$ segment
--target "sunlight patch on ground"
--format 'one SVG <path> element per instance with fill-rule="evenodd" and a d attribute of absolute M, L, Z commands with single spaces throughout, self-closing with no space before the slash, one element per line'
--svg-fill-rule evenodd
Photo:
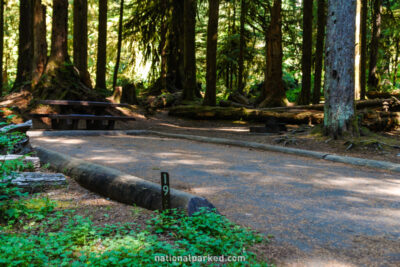
<path fill-rule="evenodd" d="M 206 165 L 219 165 L 224 163 L 222 161 L 214 160 L 207 160 L 189 159 L 177 159 L 175 160 L 166 160 L 162 163 L 168 166 L 169 165 L 176 165 L 180 164 L 185 165 L 193 165 L 191 166 L 199 165 L 197 166 Z"/>
<path fill-rule="evenodd" d="M 119 155 L 115 155 L 115 156 L 111 158 L 108 156 L 97 156 L 89 157 L 85 160 L 103 161 L 104 161 L 111 164 L 115 164 L 130 163 L 137 162 L 134 159 L 125 157 L 123 155 L 117 156 Z"/>
<path fill-rule="evenodd" d="M 163 126 L 167 126 L 173 128 L 186 129 L 202 131 L 212 130 L 215 131 L 237 132 L 249 132 L 249 131 L 248 127 L 222 127 L 218 128 L 218 127 L 207 128 L 189 127 L 181 126 L 168 123 L 160 123 L 159 125 Z"/>
<path fill-rule="evenodd" d="M 112 202 L 108 201 L 104 199 L 86 199 L 86 200 L 79 201 L 81 205 L 90 206 L 108 206 L 112 205 Z"/>
<path fill-rule="evenodd" d="M 369 201 L 366 199 L 361 198 L 352 196 L 344 196 L 343 199 L 345 199 L 347 201 L 362 203 L 365 203 Z"/>
<path fill-rule="evenodd" d="M 336 177 L 333 179 L 328 179 L 320 180 L 314 179 L 313 182 L 314 183 L 325 186 L 332 186 L 341 188 L 355 192 L 365 194 L 373 194 L 389 196 L 396 196 L 400 197 L 400 184 L 389 182 L 385 184 L 382 184 L 382 180 L 374 179 L 367 179 L 359 177 Z"/>
<path fill-rule="evenodd" d="M 37 138 L 37 140 L 42 141 L 49 143 L 54 143 L 71 144 L 82 144 L 86 142 L 81 139 L 77 139 L 65 138 L 57 138 L 51 137 L 53 138 Z"/>
<path fill-rule="evenodd" d="M 210 195 L 218 193 L 224 190 L 228 189 L 228 187 L 217 187 L 213 186 L 215 187 L 202 187 L 192 188 L 191 191 L 192 193 L 202 195 Z"/>
<path fill-rule="evenodd" d="M 320 266 L 329 267 L 353 267 L 357 266 L 355 265 L 338 260 L 334 259 L 327 259 L 313 258 L 310 258 L 306 259 L 302 259 L 290 262 L 286 262 L 284 266 L 293 267 L 322 267 Z"/>

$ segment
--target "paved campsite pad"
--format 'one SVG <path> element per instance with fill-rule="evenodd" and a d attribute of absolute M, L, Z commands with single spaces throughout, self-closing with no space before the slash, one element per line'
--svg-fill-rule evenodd
<path fill-rule="evenodd" d="M 333 258 L 340 263 L 350 263 L 371 265 L 390 264 L 400 264 L 400 179 L 398 174 L 278 153 L 259 151 L 235 147 L 200 143 L 183 140 L 161 138 L 150 136 L 118 136 L 114 137 L 44 137 L 32 138 L 33 144 L 38 145 L 79 158 L 119 169 L 124 172 L 158 183 L 160 178 L 160 171 L 169 171 L 173 187 L 206 197 L 211 202 L 224 214 L 233 221 L 252 227 L 265 233 L 274 235 L 277 243 L 294 245 L 318 262 Z"/>

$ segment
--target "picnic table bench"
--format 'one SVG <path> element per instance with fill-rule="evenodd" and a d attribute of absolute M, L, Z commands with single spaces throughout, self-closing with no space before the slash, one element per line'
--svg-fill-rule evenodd
<path fill-rule="evenodd" d="M 76 130 L 78 129 L 79 121 L 83 120 L 86 121 L 86 129 L 91 130 L 113 130 L 115 126 L 115 121 L 132 121 L 137 120 L 133 117 L 125 116 L 120 116 L 104 115 L 104 108 L 111 107 L 128 107 L 130 104 L 119 104 L 106 102 L 86 101 L 57 100 L 42 100 L 37 103 L 47 105 L 67 106 L 84 107 L 92 107 L 95 114 L 29 114 L 33 118 L 51 118 L 51 129 L 65 129 Z M 106 124 L 102 123 L 106 121 Z"/>

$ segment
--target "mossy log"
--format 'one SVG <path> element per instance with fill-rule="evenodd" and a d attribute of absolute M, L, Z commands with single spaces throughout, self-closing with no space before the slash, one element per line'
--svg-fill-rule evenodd
<path fill-rule="evenodd" d="M 323 123 L 323 112 L 312 110 L 304 110 L 296 109 L 280 112 L 256 109 L 252 109 L 228 107 L 227 108 L 189 105 L 190 106 L 179 106 L 171 108 L 168 115 L 193 119 L 230 120 L 239 120 L 263 122 L 272 117 L 276 118 L 280 122 L 291 124 L 306 124 L 310 123 L 315 124 Z"/>
<path fill-rule="evenodd" d="M 373 131 L 377 131 L 390 130 L 400 127 L 400 112 L 391 112 L 377 111 L 372 110 L 360 113 L 361 123 L 362 126 L 364 126 Z"/>
<path fill-rule="evenodd" d="M 268 108 L 264 108 L 261 110 L 267 110 L 272 111 L 270 110 L 279 111 L 290 110 L 297 109 L 318 110 L 323 111 L 324 109 L 324 104 L 316 104 L 312 105 L 301 105 L 282 107 Z M 388 102 L 392 100 L 390 99 L 371 99 L 369 100 L 362 100 L 356 101 L 356 108 L 359 109 L 375 107 L 382 107 L 384 102 Z"/>

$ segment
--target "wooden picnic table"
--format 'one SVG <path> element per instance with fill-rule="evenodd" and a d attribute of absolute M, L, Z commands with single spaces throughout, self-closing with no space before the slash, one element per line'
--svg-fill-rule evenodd
<path fill-rule="evenodd" d="M 80 120 L 86 120 L 86 129 L 91 130 L 110 130 L 114 129 L 116 121 L 132 121 L 137 120 L 133 117 L 125 116 L 119 116 L 105 115 L 103 108 L 108 107 L 127 107 L 131 105 L 127 104 L 119 104 L 107 102 L 85 101 L 59 100 L 41 100 L 37 103 L 47 105 L 67 106 L 84 107 L 94 107 L 95 114 L 29 114 L 33 118 L 51 118 L 51 129 L 66 129 L 77 130 Z M 103 122 L 107 122 L 105 126 Z"/>

